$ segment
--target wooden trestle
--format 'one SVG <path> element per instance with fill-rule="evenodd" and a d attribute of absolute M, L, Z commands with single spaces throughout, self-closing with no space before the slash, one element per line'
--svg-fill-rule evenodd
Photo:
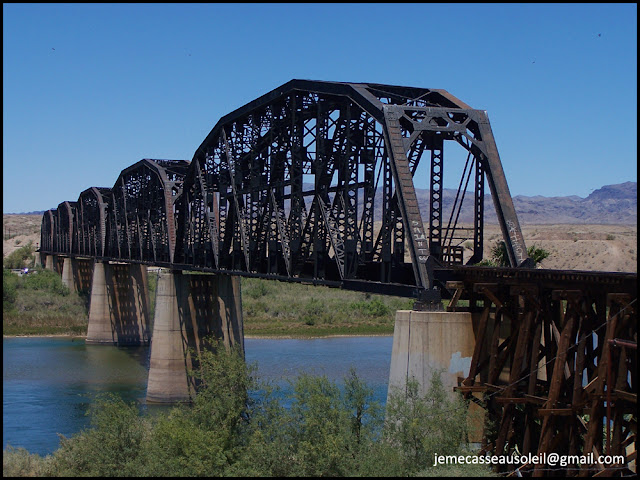
<path fill-rule="evenodd" d="M 637 275 L 616 273 L 462 267 L 456 270 L 457 280 L 447 286 L 458 289 L 449 309 L 455 311 L 470 309 L 473 314 L 476 343 L 468 376 L 460 380 L 458 390 L 485 409 L 486 413 L 482 448 L 494 455 L 536 455 L 549 454 L 585 456 L 593 452 L 594 463 L 578 465 L 523 464 L 517 473 L 536 476 L 561 475 L 565 476 L 626 475 L 635 473 L 637 426 Z M 600 455 L 621 455 L 626 458 L 622 464 L 604 464 L 597 461 Z M 469 300 L 469 307 L 464 307 L 458 298 Z"/>

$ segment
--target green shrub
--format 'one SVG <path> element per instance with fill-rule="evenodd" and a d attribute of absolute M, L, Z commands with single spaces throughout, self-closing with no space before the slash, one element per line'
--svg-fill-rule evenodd
<path fill-rule="evenodd" d="M 326 307 L 324 303 L 318 299 L 314 298 L 310 298 L 303 307 L 302 312 L 301 319 L 305 325 L 313 326 L 326 315 Z"/>
<path fill-rule="evenodd" d="M 60 275 L 53 271 L 44 269 L 40 269 L 33 273 L 23 277 L 22 280 L 22 287 L 26 290 L 43 290 L 55 294 L 65 296 L 69 295 L 70 291 L 62 282 Z"/>
<path fill-rule="evenodd" d="M 14 305 L 16 298 L 16 290 L 18 286 L 19 281 L 19 277 L 17 275 L 6 269 L 3 269 L 3 311 L 8 311 L 12 309 Z"/>
<path fill-rule="evenodd" d="M 127 404 L 120 398 L 112 394 L 104 394 L 97 397 L 91 405 L 88 413 L 91 417 L 92 428 L 83 431 L 70 438 L 61 437 L 61 447 L 54 453 L 53 468 L 57 476 L 135 476 L 143 474 L 145 447 L 148 436 L 148 422 L 140 416 L 137 408 L 133 403 Z"/>
<path fill-rule="evenodd" d="M 22 476 L 37 477 L 48 476 L 51 474 L 50 469 L 50 461 L 51 457 L 47 457 L 43 458 L 36 454 L 30 454 L 25 448 L 15 448 L 9 445 L 3 452 L 3 477 L 10 477 Z"/>
<path fill-rule="evenodd" d="M 3 259 L 3 264 L 4 268 L 11 269 L 20 269 L 26 267 L 28 262 L 31 260 L 35 249 L 31 241 L 29 243 L 17 249 Z"/>
<path fill-rule="evenodd" d="M 377 297 L 369 301 L 365 300 L 360 302 L 355 302 L 351 304 L 351 308 L 357 311 L 363 315 L 374 317 L 383 317 L 388 315 L 391 313 L 391 309 L 379 298 Z"/>
<path fill-rule="evenodd" d="M 242 282 L 243 289 L 242 287 L 243 294 L 248 296 L 253 299 L 257 299 L 268 295 L 273 292 L 273 288 L 269 285 L 267 280 L 257 279 L 253 279 L 245 278 Z"/>
<path fill-rule="evenodd" d="M 509 267 L 510 263 L 505 242 L 499 239 L 490 249 L 491 257 L 490 259 L 484 259 L 476 265 L 483 266 Z M 531 258 L 536 266 L 550 255 L 549 251 L 534 245 L 527 248 L 527 256 Z"/>
<path fill-rule="evenodd" d="M 459 395 L 454 400 L 450 399 L 444 389 L 439 372 L 434 372 L 426 395 L 420 395 L 418 382 L 414 378 L 407 380 L 406 391 L 392 390 L 386 408 L 386 418 L 382 441 L 389 451 L 383 455 L 391 457 L 386 462 L 396 461 L 395 470 L 401 475 L 414 475 L 418 472 L 433 467 L 435 455 L 457 455 L 462 453 L 467 431 L 467 421 L 468 407 Z"/>
<path fill-rule="evenodd" d="M 292 382 L 292 394 L 284 399 L 278 389 L 265 389 L 262 399 L 254 405 L 245 433 L 246 445 L 236 463 L 227 472 L 236 476 L 348 476 L 359 475 L 361 459 L 373 444 L 376 430 L 381 424 L 380 420 L 382 411 L 377 403 L 372 401 L 372 390 L 365 385 L 352 370 L 346 378 L 342 389 L 324 376 L 317 377 L 303 374 Z M 289 403 L 288 409 L 282 404 Z"/>

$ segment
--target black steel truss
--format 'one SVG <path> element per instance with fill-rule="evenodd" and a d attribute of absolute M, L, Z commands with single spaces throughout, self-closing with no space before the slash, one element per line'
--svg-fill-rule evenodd
<path fill-rule="evenodd" d="M 41 252 L 70 254 L 133 262 L 327 284 L 374 291 L 388 285 L 406 286 L 424 300 L 439 300 L 440 292 L 434 269 L 462 263 L 461 230 L 457 224 L 461 204 L 473 175 L 474 226 L 466 234 L 473 242 L 472 265 L 482 259 L 483 202 L 485 177 L 489 186 L 512 266 L 531 266 L 486 113 L 473 109 L 443 90 L 383 85 L 293 80 L 222 118 L 195 152 L 192 161 L 145 159 L 122 171 L 113 188 L 91 188 L 82 192 L 77 202 L 66 202 L 43 216 Z M 447 226 L 443 210 L 444 140 L 455 141 L 469 153 Z M 412 180 L 421 161 L 430 162 L 430 194 L 429 211 L 424 224 Z"/>

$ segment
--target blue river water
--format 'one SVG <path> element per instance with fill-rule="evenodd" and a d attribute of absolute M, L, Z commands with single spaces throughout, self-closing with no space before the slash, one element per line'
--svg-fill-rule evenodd
<path fill-rule="evenodd" d="M 149 347 L 122 348 L 110 346 L 86 345 L 83 339 L 60 337 L 19 337 L 3 339 L 3 446 L 24 447 L 30 452 L 45 455 L 50 454 L 59 447 L 59 434 L 69 437 L 90 425 L 86 413 L 92 398 L 97 394 L 108 392 L 118 393 L 124 400 L 144 402 L 149 364 Z M 352 367 L 374 392 L 374 398 L 382 404 L 386 401 L 392 346 L 392 336 L 368 337 L 335 337 L 311 339 L 245 339 L 245 360 L 256 365 L 258 378 L 280 386 L 286 391 L 289 382 L 302 372 L 324 376 L 340 385 Z"/>

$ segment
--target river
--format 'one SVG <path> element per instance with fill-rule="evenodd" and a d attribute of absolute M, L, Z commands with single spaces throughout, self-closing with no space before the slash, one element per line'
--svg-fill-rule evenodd
<path fill-rule="evenodd" d="M 59 434 L 69 437 L 89 425 L 89 418 L 85 415 L 92 398 L 97 394 L 107 392 L 118 393 L 124 400 L 144 402 L 149 362 L 150 347 L 123 347 L 86 345 L 83 339 L 63 337 L 17 337 L 3 339 L 3 446 L 25 447 L 29 452 L 44 455 L 50 454 L 59 447 Z M 334 337 L 311 339 L 245 339 L 245 357 L 247 362 L 257 364 L 259 379 L 272 382 L 286 389 L 289 381 L 302 372 L 326 376 L 340 385 L 351 367 L 355 367 L 358 376 L 374 390 L 374 398 L 383 405 L 386 400 L 392 345 L 392 336 Z"/>

